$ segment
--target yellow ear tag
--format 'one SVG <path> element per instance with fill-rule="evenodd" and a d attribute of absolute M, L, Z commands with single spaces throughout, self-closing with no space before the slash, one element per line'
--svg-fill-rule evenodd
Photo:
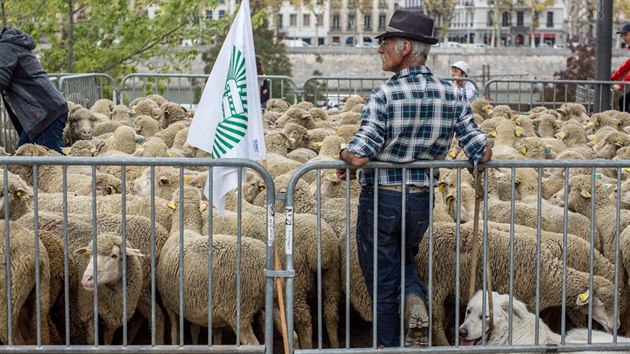
<path fill-rule="evenodd" d="M 521 131 L 520 130 L 516 130 L 515 132 L 515 136 L 518 137 L 522 136 L 521 135 Z"/>
<path fill-rule="evenodd" d="M 71 152 L 71 148 L 67 147 L 63 147 L 62 150 L 63 154 L 65 155 L 69 155 Z"/>
<path fill-rule="evenodd" d="M 341 135 L 341 134 L 340 130 L 336 130 L 335 133 L 337 135 Z"/>
<path fill-rule="evenodd" d="M 566 136 L 567 135 L 563 132 L 562 132 L 558 134 L 558 138 L 562 139 L 561 140 L 565 138 Z"/>
<path fill-rule="evenodd" d="M 110 144 L 110 140 L 108 139 L 106 139 L 104 143 L 105 143 L 106 147 L 107 146 Z"/>
<path fill-rule="evenodd" d="M 447 209 L 450 209 L 451 201 L 452 203 L 453 198 L 454 197 L 450 196 L 446 199 L 446 205 Z"/>
<path fill-rule="evenodd" d="M 89 254 L 88 252 L 84 252 L 83 254 L 82 252 L 82 257 L 87 258 L 85 259 L 89 259 Z"/>
<path fill-rule="evenodd" d="M 17 197 L 20 198 L 22 197 L 22 192 L 21 191 L 17 191 L 16 194 Z"/>
<path fill-rule="evenodd" d="M 590 191 L 586 190 L 583 190 L 581 193 L 582 196 L 586 198 L 591 198 L 591 194 Z"/>
<path fill-rule="evenodd" d="M 261 192 L 265 190 L 266 188 L 266 187 L 261 185 L 261 186 L 258 187 L 259 192 Z"/>
<path fill-rule="evenodd" d="M 135 151 L 140 151 L 142 148 L 140 144 L 136 144 Z"/>
<path fill-rule="evenodd" d="M 527 149 L 526 147 L 522 147 L 520 150 L 522 154 L 526 154 L 527 150 Z"/>
<path fill-rule="evenodd" d="M 454 158 L 456 157 L 456 153 L 455 150 L 451 150 L 449 153 L 449 157 L 450 156 Z"/>
<path fill-rule="evenodd" d="M 445 191 L 445 184 L 444 182 L 440 182 L 439 184 L 438 182 L 438 190 L 441 194 L 442 193 Z"/>
<path fill-rule="evenodd" d="M 187 184 L 191 184 L 193 180 L 191 176 L 184 176 L 184 183 Z"/>
<path fill-rule="evenodd" d="M 176 205 L 174 201 L 170 201 L 167 205 L 170 209 L 176 210 L 177 209 Z"/>
<path fill-rule="evenodd" d="M 208 203 L 204 201 L 200 201 L 199 209 L 201 213 L 202 212 L 206 210 L 207 210 L 208 206 Z"/>
<path fill-rule="evenodd" d="M 489 134 L 493 137 L 496 137 L 497 136 L 497 132 L 495 131 L 493 131 Z"/>
<path fill-rule="evenodd" d="M 590 293 L 586 292 L 578 295 L 579 299 L 583 302 L 587 302 L 589 298 L 589 294 Z"/>
<path fill-rule="evenodd" d="M 171 153 L 170 150 L 167 154 L 169 158 L 170 156 L 170 158 L 174 157 L 174 155 L 172 151 Z"/>
<path fill-rule="evenodd" d="M 630 168 L 626 167 L 628 168 L 623 168 L 624 171 L 628 173 L 630 173 Z"/>

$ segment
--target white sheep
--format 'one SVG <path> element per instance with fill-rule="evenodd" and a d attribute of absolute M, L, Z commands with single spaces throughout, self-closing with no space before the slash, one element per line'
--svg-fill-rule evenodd
<path fill-rule="evenodd" d="M 27 306 L 31 294 L 35 294 L 36 284 L 36 256 L 39 256 L 40 291 L 39 295 L 41 316 L 40 328 L 42 344 L 50 344 L 50 336 L 48 319 L 50 308 L 50 266 L 48 254 L 43 244 L 39 240 L 39 255 L 35 254 L 33 231 L 27 229 L 18 222 L 9 222 L 9 235 L 6 235 L 7 221 L 3 220 L 0 224 L 0 257 L 6 264 L 5 251 L 6 247 L 5 240 L 10 240 L 11 274 L 10 284 L 7 284 L 6 273 L 2 270 L 0 280 L 0 289 L 6 289 L 9 285 L 11 288 L 12 320 L 11 324 L 13 345 L 36 344 L 33 333 L 23 333 L 19 325 L 23 315 L 30 320 L 36 319 L 35 306 Z M 6 291 L 0 291 L 0 339 L 0 343 L 9 344 L 8 331 L 7 295 Z M 36 324 L 32 321 L 29 328 L 34 329 Z"/>
<path fill-rule="evenodd" d="M 240 238 L 241 264 L 241 303 L 236 302 L 236 285 L 237 239 L 233 236 L 216 234 L 212 235 L 212 274 L 208 275 L 208 253 L 209 241 L 207 236 L 201 234 L 202 222 L 200 204 L 200 191 L 193 187 L 185 187 L 183 205 L 179 199 L 179 188 L 173 193 L 172 206 L 176 211 L 171 231 L 171 235 L 161 251 L 160 260 L 156 269 L 157 286 L 171 322 L 171 339 L 173 344 L 178 343 L 178 314 L 180 310 L 179 291 L 180 277 L 185 277 L 183 293 L 184 299 L 184 318 L 198 326 L 208 326 L 209 297 L 212 296 L 212 326 L 218 328 L 228 325 L 236 332 L 241 331 L 241 345 L 257 345 L 258 341 L 253 332 L 252 323 L 254 315 L 264 308 L 265 290 L 265 278 L 263 274 L 266 260 L 266 247 L 264 242 L 246 237 Z M 183 274 L 179 264 L 180 252 L 183 252 L 184 262 Z M 212 277 L 212 294 L 208 294 L 208 276 Z M 237 325 L 236 310 L 240 307 L 240 329 Z M 184 208 L 184 220 L 179 219 L 180 208 Z M 180 238 L 183 238 L 184 248 L 180 250 Z M 180 236 L 180 222 L 185 230 Z"/>
<path fill-rule="evenodd" d="M 74 252 L 77 262 L 82 258 L 88 258 L 87 265 L 81 279 L 83 289 L 78 299 L 79 303 L 80 318 L 89 334 L 94 334 L 93 305 L 94 301 L 93 296 L 94 289 L 98 288 L 98 313 L 103 322 L 104 340 L 105 345 L 112 344 L 114 331 L 123 325 L 123 248 L 125 248 L 126 264 L 126 311 L 127 319 L 133 317 L 140 298 L 145 277 L 149 277 L 150 273 L 144 274 L 138 258 L 146 256 L 139 250 L 134 248 L 128 240 L 125 245 L 120 235 L 106 232 L 97 236 L 96 252 L 92 241 L 85 247 L 78 248 Z M 92 267 L 96 256 L 96 269 Z"/>

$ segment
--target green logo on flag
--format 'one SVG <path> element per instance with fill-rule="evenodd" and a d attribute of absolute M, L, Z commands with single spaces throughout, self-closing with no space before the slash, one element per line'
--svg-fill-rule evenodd
<path fill-rule="evenodd" d="M 217 128 L 213 145 L 213 158 L 220 158 L 237 145 L 246 134 L 248 127 L 247 90 L 245 60 L 242 52 L 233 47 L 222 100 L 222 119 Z"/>

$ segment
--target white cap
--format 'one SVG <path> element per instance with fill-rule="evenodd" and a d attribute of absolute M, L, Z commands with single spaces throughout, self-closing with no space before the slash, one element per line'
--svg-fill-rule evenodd
<path fill-rule="evenodd" d="M 451 67 L 456 68 L 462 71 L 465 75 L 469 75 L 470 67 L 466 62 L 462 61 L 457 61 L 451 65 Z"/>

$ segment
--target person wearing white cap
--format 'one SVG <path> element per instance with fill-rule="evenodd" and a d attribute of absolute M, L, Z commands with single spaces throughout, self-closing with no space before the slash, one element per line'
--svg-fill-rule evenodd
<path fill-rule="evenodd" d="M 466 62 L 462 61 L 457 61 L 451 65 L 451 73 L 452 77 L 469 77 L 470 67 Z M 477 93 L 475 86 L 472 82 L 465 80 L 456 80 L 455 82 L 459 87 L 463 88 L 466 94 L 466 98 L 470 101 L 475 100 Z"/>
<path fill-rule="evenodd" d="M 615 84 L 613 87 L 615 91 L 623 91 L 623 93 L 619 99 L 619 110 L 621 111 L 630 112 L 630 86 Z M 629 59 L 621 65 L 611 76 L 611 80 L 616 81 L 630 81 L 630 59 Z M 627 49 L 630 49 L 630 23 L 625 23 L 616 34 L 619 34 L 627 46 Z"/>

